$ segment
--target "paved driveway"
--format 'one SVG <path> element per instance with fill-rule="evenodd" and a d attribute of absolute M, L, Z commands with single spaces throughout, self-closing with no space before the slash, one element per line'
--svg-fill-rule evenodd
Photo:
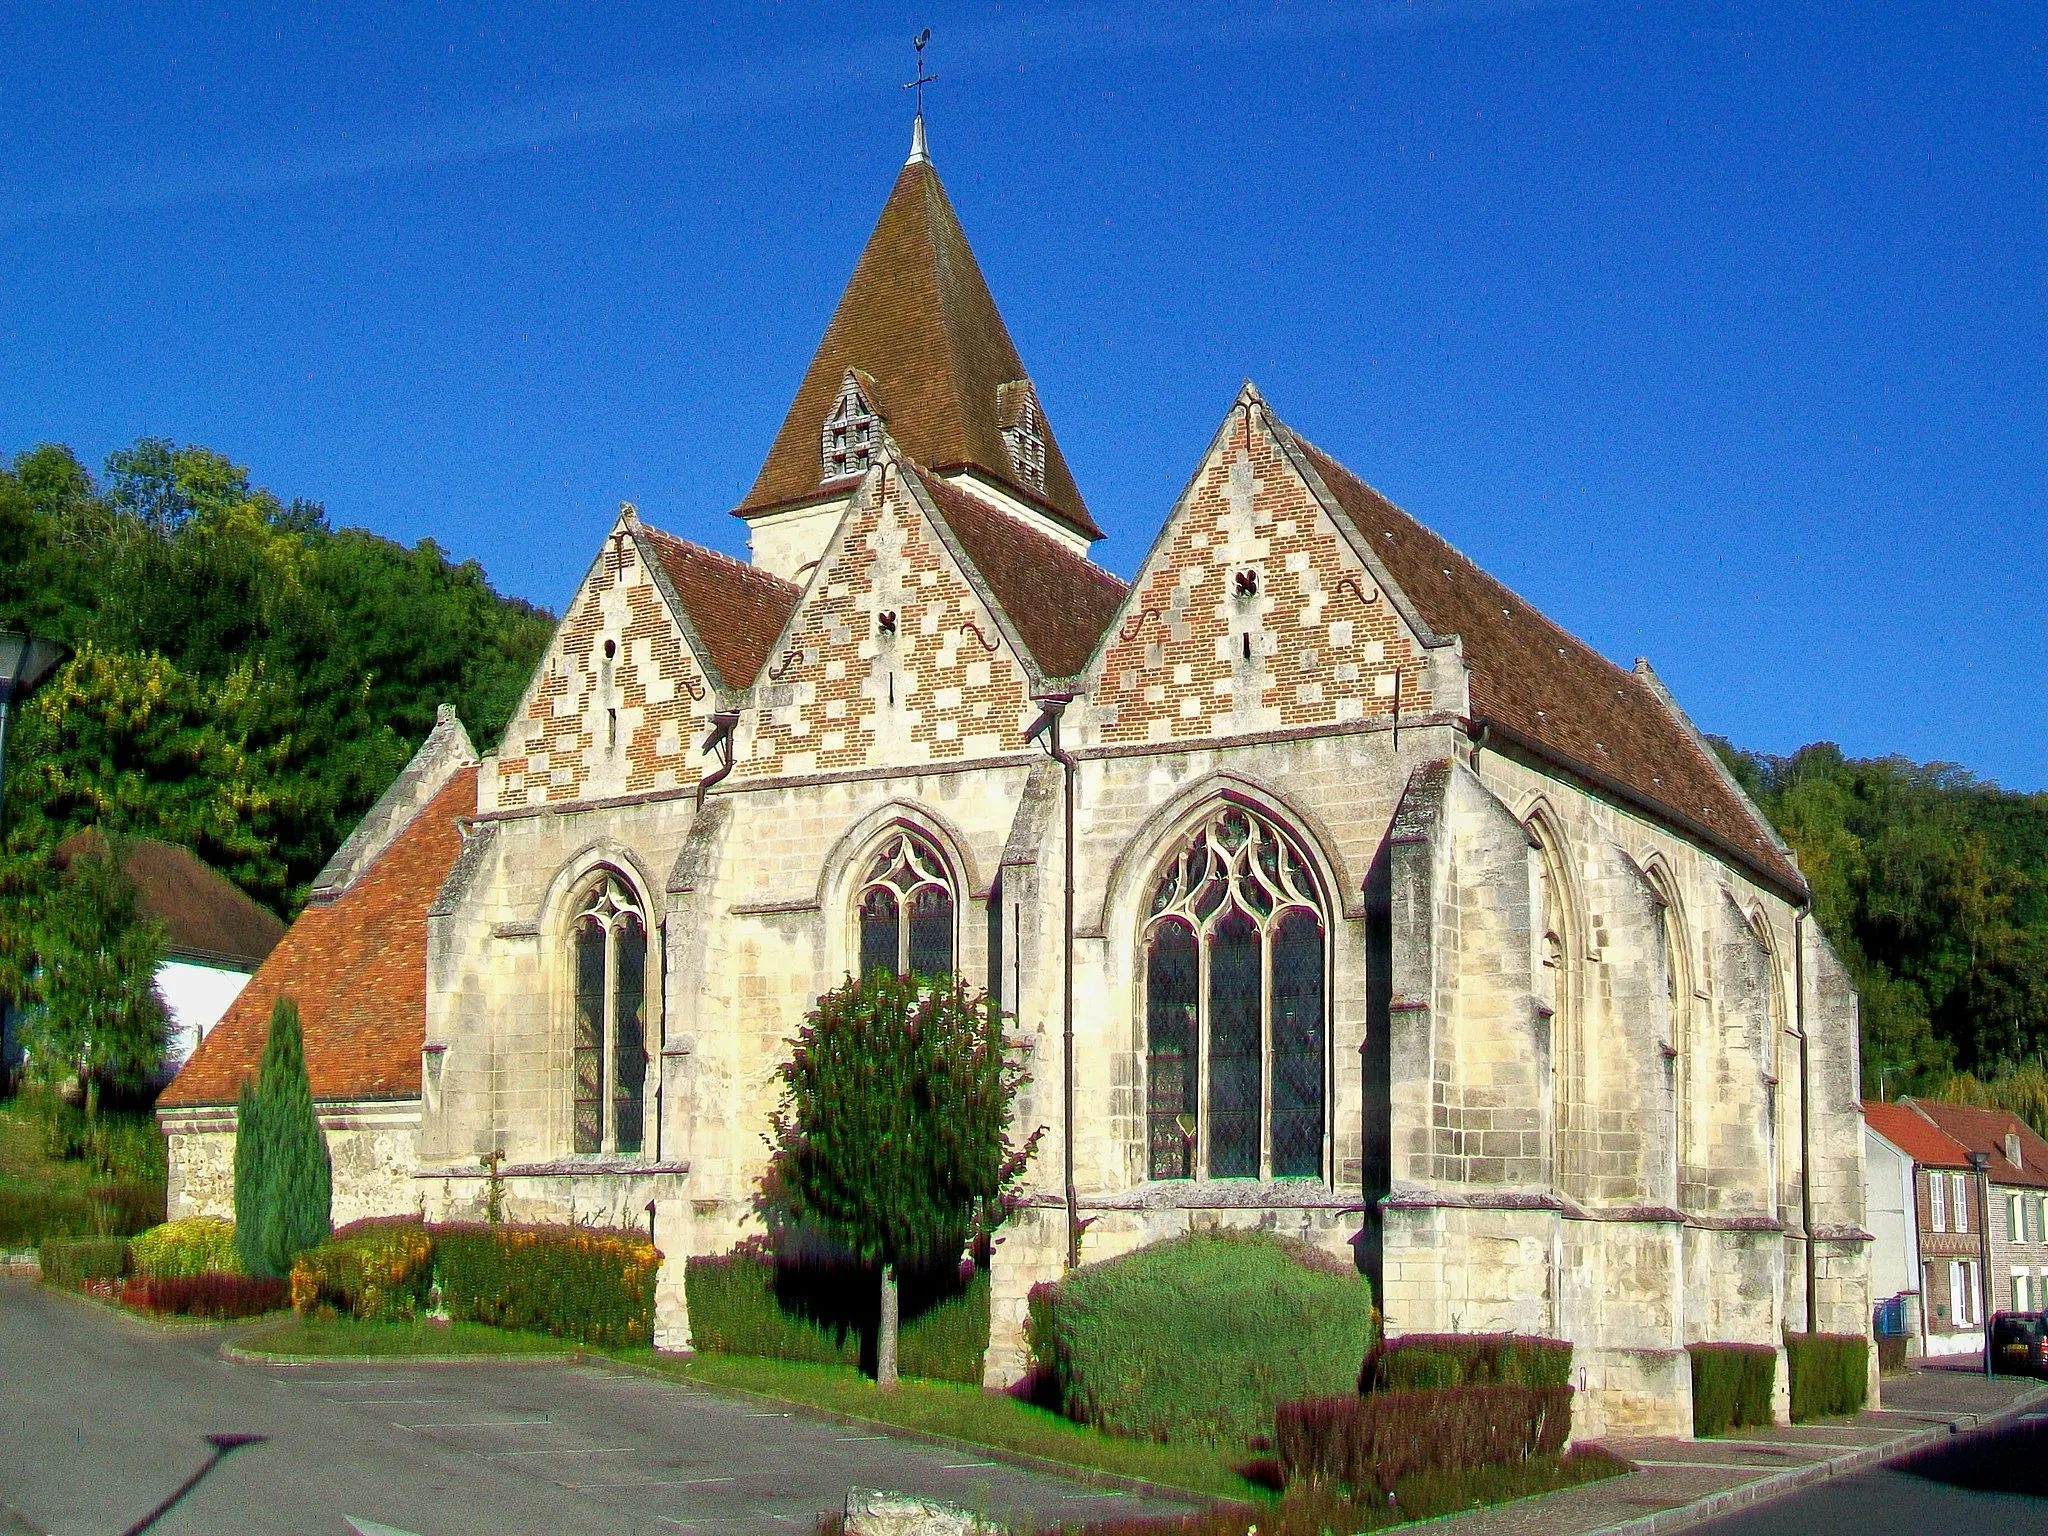
<path fill-rule="evenodd" d="M 203 1531 L 346 1534 L 345 1514 L 423 1536 L 504 1536 L 511 1532 L 807 1532 L 857 1484 L 923 1492 L 1026 1525 L 1179 1510 L 1164 1502 L 1094 1489 L 954 1451 L 595 1365 L 249 1366 L 219 1360 L 214 1331 L 174 1334 L 51 1294 L 28 1281 L 0 1280 L 0 1531 L 118 1534 L 144 1515 L 205 1462 L 207 1433 L 264 1433 L 269 1441 L 233 1452 L 152 1530 L 167 1536 Z"/>

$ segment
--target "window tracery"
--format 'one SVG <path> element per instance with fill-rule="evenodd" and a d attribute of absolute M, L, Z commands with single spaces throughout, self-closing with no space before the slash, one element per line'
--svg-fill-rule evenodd
<path fill-rule="evenodd" d="M 1154 889 L 1145 924 L 1147 1171 L 1150 1178 L 1317 1177 L 1323 1172 L 1327 1019 L 1327 961 L 1323 909 L 1307 861 L 1293 840 L 1258 814 L 1232 804 L 1215 810 L 1178 846 Z"/>
<path fill-rule="evenodd" d="M 576 1153 L 639 1153 L 644 1143 L 645 1082 L 647 1066 L 645 1022 L 647 931 L 644 915 L 627 885 L 609 872 L 590 890 L 573 923 L 574 1010 L 572 1052 L 573 1092 L 573 1148 Z"/>
<path fill-rule="evenodd" d="M 954 971 L 956 901 L 945 861 L 928 838 L 908 827 L 895 830 L 870 863 L 858 900 L 860 973 L 881 969 L 893 974 L 949 977 Z"/>

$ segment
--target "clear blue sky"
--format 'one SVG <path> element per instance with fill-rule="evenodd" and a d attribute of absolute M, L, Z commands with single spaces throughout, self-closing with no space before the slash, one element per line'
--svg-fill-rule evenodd
<path fill-rule="evenodd" d="M 92 463 L 144 432 L 223 449 L 281 495 L 323 499 L 333 519 L 481 559 L 501 589 L 560 607 L 622 498 L 659 525 L 740 552 L 744 529 L 726 515 L 753 475 L 907 147 L 911 32 L 933 27 L 932 150 L 1090 505 L 1110 536 L 1099 558 L 1127 575 L 1245 376 L 1284 417 L 1612 658 L 1648 655 L 1702 726 L 1764 751 L 1832 738 L 1850 752 L 1950 760 L 2016 788 L 2048 787 L 2048 9 L 2040 5 L 1237 3 L 1165 7 L 782 4 L 729 15 L 671 5 L 324 7 L 6 4 L 0 68 L 0 451 L 61 439 Z"/>

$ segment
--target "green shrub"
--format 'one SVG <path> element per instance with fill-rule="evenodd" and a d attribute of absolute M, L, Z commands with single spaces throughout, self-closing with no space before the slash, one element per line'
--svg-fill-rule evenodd
<path fill-rule="evenodd" d="M 1118 1432 L 1153 1439 L 1239 1444 L 1268 1429 L 1278 1401 L 1353 1390 L 1371 1335 L 1371 1286 L 1348 1264 L 1268 1233 L 1222 1231 L 1187 1235 L 1074 1270 L 1057 1283 L 1035 1286 L 1030 1299 L 1030 1340 L 1039 1381 L 1069 1417 Z"/>
<path fill-rule="evenodd" d="M 872 1268 L 852 1262 L 778 1262 L 761 1254 L 743 1252 L 686 1261 L 685 1284 L 693 1347 L 703 1351 L 873 1368 L 879 1296 Z M 963 1286 L 954 1265 L 941 1272 L 907 1272 L 901 1281 L 902 1313 L 898 1368 L 903 1376 L 980 1385 L 987 1343 L 989 1311 L 987 1273 L 977 1268 Z"/>
<path fill-rule="evenodd" d="M 1418 1472 L 1467 1470 L 1560 1454 L 1570 1431 L 1572 1391 L 1568 1386 L 1486 1385 L 1419 1391 L 1380 1390 L 1366 1395 L 1348 1393 L 1279 1404 L 1274 1417 L 1274 1447 L 1286 1482 L 1319 1482 L 1379 1496 Z"/>
<path fill-rule="evenodd" d="M 601 1345 L 643 1345 L 651 1342 L 656 1274 L 662 1257 L 647 1237 L 639 1232 L 574 1227 L 451 1224 L 432 1228 L 435 1276 L 450 1318 L 549 1334 Z"/>
<path fill-rule="evenodd" d="M 1867 1396 L 1868 1340 L 1859 1335 L 1793 1333 L 1785 1336 L 1791 1399 L 1791 1415 L 1794 1422 L 1856 1413 L 1862 1409 Z"/>
<path fill-rule="evenodd" d="M 1568 1386 L 1573 1347 L 1566 1341 L 1507 1333 L 1474 1334 L 1408 1334 L 1386 1341 L 1368 1355 L 1359 1377 L 1360 1391 L 1428 1391 L 1453 1387 L 1505 1385 L 1535 1387 Z"/>
<path fill-rule="evenodd" d="M 1772 1402 L 1776 1370 L 1776 1351 L 1769 1346 L 1726 1343 L 1698 1343 L 1688 1347 L 1691 1363 L 1694 1434 L 1702 1437 L 1720 1435 L 1734 1428 L 1770 1425 L 1773 1421 Z"/>
<path fill-rule="evenodd" d="M 38 1251 L 42 1280 L 54 1286 L 73 1290 L 87 1281 L 120 1279 L 130 1271 L 129 1244 L 125 1238 L 88 1237 L 75 1239 L 57 1238 L 46 1240 Z"/>
<path fill-rule="evenodd" d="M 47 1239 L 93 1234 L 95 1215 L 93 1205 L 83 1193 L 39 1188 L 23 1189 L 17 1186 L 0 1191 L 0 1249 L 34 1246 Z"/>
<path fill-rule="evenodd" d="M 273 1007 L 266 1044 L 254 1087 L 244 1080 L 238 1110 L 234 1158 L 236 1238 L 247 1270 L 253 1275 L 278 1278 L 289 1276 L 296 1256 L 326 1240 L 330 1233 L 331 1165 L 328 1147 L 315 1110 L 304 1055 L 301 1023 L 295 1002 L 281 996 Z"/>
<path fill-rule="evenodd" d="M 848 1328 L 836 1330 L 780 1306 L 775 1293 L 775 1267 L 772 1261 L 748 1253 L 689 1258 L 685 1265 L 685 1289 L 693 1348 L 701 1352 L 732 1354 L 817 1363 L 858 1364 L 859 1335 Z"/>
<path fill-rule="evenodd" d="M 152 1278 L 182 1278 L 208 1273 L 242 1274 L 243 1268 L 234 1240 L 232 1223 L 216 1218 L 201 1217 L 159 1224 L 132 1238 L 131 1246 L 136 1273 Z"/>
<path fill-rule="evenodd" d="M 361 1321 L 383 1321 L 412 1317 L 425 1308 L 432 1280 L 433 1240 L 425 1224 L 404 1218 L 363 1221 L 343 1229 L 325 1243 L 299 1254 L 290 1273 L 290 1303 L 302 1314 L 311 1314 L 324 1306 Z"/>

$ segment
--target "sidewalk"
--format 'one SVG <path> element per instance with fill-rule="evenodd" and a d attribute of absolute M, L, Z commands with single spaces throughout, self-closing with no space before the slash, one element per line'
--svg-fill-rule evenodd
<path fill-rule="evenodd" d="M 2048 1383 L 2013 1377 L 1987 1378 L 1954 1370 L 1914 1370 L 1882 1380 L 1883 1407 L 1846 1420 L 1745 1430 L 1720 1440 L 1614 1439 L 1606 1447 L 1636 1463 L 1640 1471 L 1624 1476 L 1442 1521 L 1434 1529 L 1459 1536 L 1590 1536 L 1594 1533 L 1657 1536 L 1824 1479 L 1878 1464 L 1927 1442 L 2011 1413 L 2048 1397 Z"/>

